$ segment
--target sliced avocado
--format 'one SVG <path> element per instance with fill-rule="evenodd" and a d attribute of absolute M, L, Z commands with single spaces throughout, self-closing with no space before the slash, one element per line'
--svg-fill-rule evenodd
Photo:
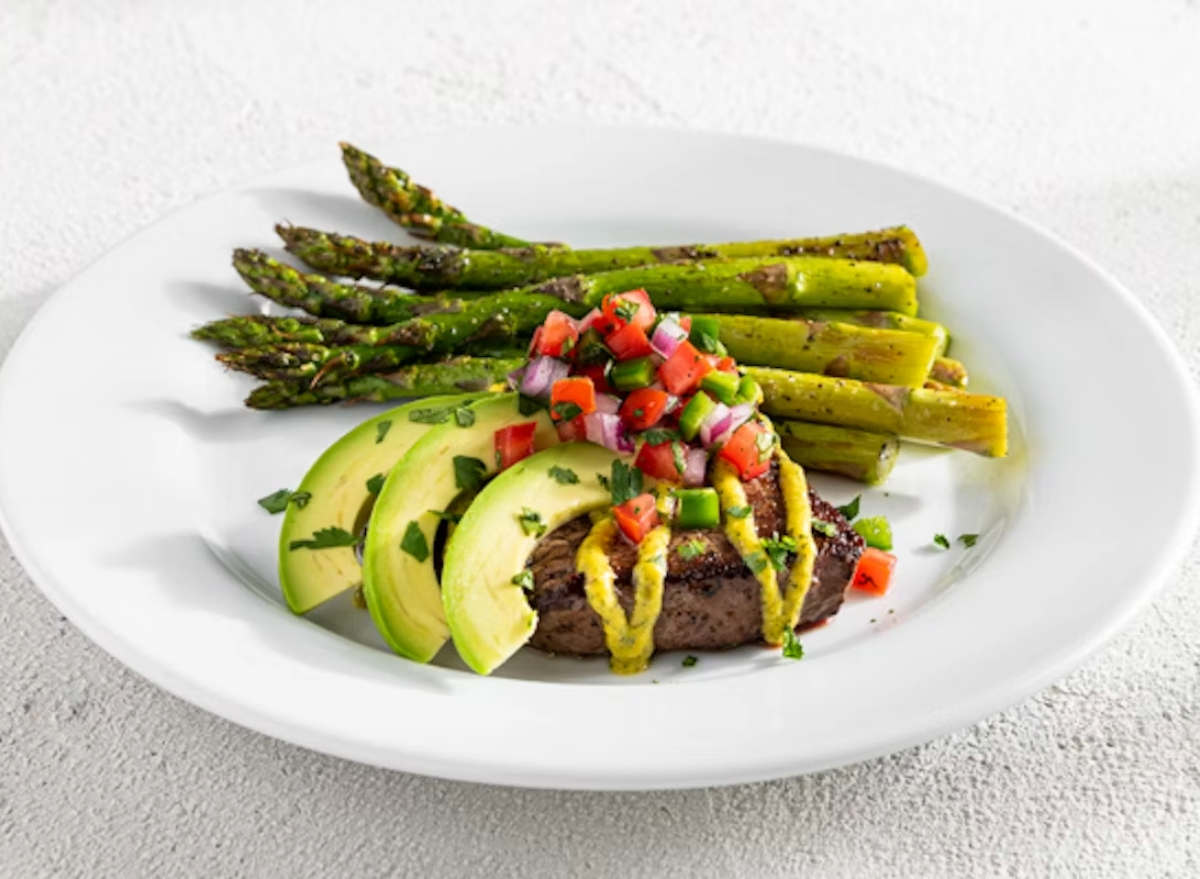
<path fill-rule="evenodd" d="M 420 439 L 394 466 L 372 512 L 364 554 L 364 596 L 375 624 L 387 644 L 400 656 L 427 663 L 449 638 L 432 552 L 440 520 L 436 513 L 448 509 L 463 490 L 480 486 L 464 484 L 462 476 L 475 476 L 481 481 L 496 473 L 495 432 L 505 426 L 536 421 L 535 449 L 558 443 L 558 436 L 546 411 L 527 416 L 519 414 L 517 394 L 507 394 L 474 401 L 469 407 L 474 421 L 465 427 L 456 419 L 439 426 Z"/>
<path fill-rule="evenodd" d="M 609 489 L 599 478 L 607 479 L 618 456 L 604 448 L 590 443 L 566 443 L 531 456 L 494 479 L 472 503 L 448 543 L 442 579 L 442 600 L 456 649 L 467 664 L 479 674 L 489 674 L 526 643 L 536 628 L 537 616 L 529 604 L 523 587 L 513 579 L 523 571 L 540 537 L 571 520 L 612 503 Z M 549 472 L 555 467 L 574 471 L 579 481 L 563 484 Z M 544 532 L 530 514 L 537 514 Z"/>
<path fill-rule="evenodd" d="M 286 510 L 279 544 L 279 569 L 283 594 L 290 609 L 298 615 L 359 584 L 363 577 L 355 546 L 338 546 L 319 549 L 289 548 L 294 541 L 310 540 L 318 530 L 336 528 L 357 536 L 365 525 L 374 497 L 367 484 L 374 476 L 387 473 L 417 439 L 438 425 L 409 420 L 412 411 L 465 404 L 480 398 L 479 394 L 430 397 L 384 412 L 355 427 L 330 446 L 310 468 L 295 493 L 306 500 L 303 507 L 293 501 Z"/>

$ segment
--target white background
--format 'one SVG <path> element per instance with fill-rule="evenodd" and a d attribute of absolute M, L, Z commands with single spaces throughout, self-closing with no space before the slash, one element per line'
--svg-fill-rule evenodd
<path fill-rule="evenodd" d="M 0 0 L 0 359 L 37 307 L 61 284 L 106 250 L 170 210 L 258 174 L 314 158 L 336 159 L 339 138 L 363 144 L 470 123 L 577 120 L 641 123 L 787 137 L 906 167 L 1006 206 L 1064 236 L 1108 267 L 1156 313 L 1197 374 L 1200 354 L 1200 5 L 1195 2 L 804 2 L 445 2 L 441 3 L 215 2 L 190 7 L 125 0 Z M 712 791 L 612 795 L 504 790 L 386 773 L 309 753 L 233 727 L 147 685 L 84 640 L 37 592 L 0 541 L 0 872 L 7 876 L 615 876 L 1193 876 L 1200 872 L 1200 568 L 1189 561 L 1147 611 L 1080 671 L 1016 708 L 951 737 L 885 759 L 812 777 Z M 79 364 L 80 393 L 103 378 Z M 1098 477 L 1135 478 L 1136 460 Z"/>

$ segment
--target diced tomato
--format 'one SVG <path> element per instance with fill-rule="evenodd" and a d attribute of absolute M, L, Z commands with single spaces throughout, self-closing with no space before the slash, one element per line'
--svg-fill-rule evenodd
<path fill-rule="evenodd" d="M 639 289 L 604 297 L 601 316 L 593 322 L 593 326 L 606 337 L 630 323 L 638 325 L 645 334 L 654 324 L 656 313 L 648 295 L 644 289 Z"/>
<path fill-rule="evenodd" d="M 640 543 L 644 536 L 660 524 L 655 499 L 652 494 L 647 493 L 634 498 L 614 508 L 614 517 L 622 532 L 634 543 Z"/>
<path fill-rule="evenodd" d="M 575 415 L 585 415 L 596 410 L 595 388 L 591 380 L 585 377 L 579 376 L 559 380 L 551 386 L 551 416 L 553 420 L 570 420 L 563 417 L 563 410 L 575 405 L 580 411 Z"/>
<path fill-rule="evenodd" d="M 683 341 L 659 369 L 659 378 L 669 393 L 680 396 L 693 392 L 698 386 L 702 377 L 713 369 L 713 365 L 688 341 Z"/>
<path fill-rule="evenodd" d="M 599 393 L 613 393 L 613 388 L 608 380 L 607 371 L 607 365 L 603 364 L 595 364 L 582 367 L 577 370 L 577 375 L 581 377 L 586 377 L 592 381 L 595 391 Z"/>
<path fill-rule="evenodd" d="M 618 360 L 632 359 L 647 356 L 653 353 L 653 349 L 645 332 L 637 323 L 630 323 L 625 326 L 611 333 L 606 340 L 606 344 Z"/>
<path fill-rule="evenodd" d="M 736 362 L 732 357 L 726 356 L 719 359 L 715 368 L 720 371 L 735 374 L 737 374 L 737 367 Z"/>
<path fill-rule="evenodd" d="M 895 555 L 869 546 L 861 556 L 855 571 L 852 587 L 878 596 L 886 594 L 897 560 Z"/>
<path fill-rule="evenodd" d="M 568 359 L 579 337 L 579 332 L 573 318 L 563 312 L 555 310 L 550 312 L 541 326 L 535 331 L 531 348 L 531 356 L 540 355 Z"/>
<path fill-rule="evenodd" d="M 508 426 L 497 430 L 494 437 L 497 468 L 502 471 L 534 453 L 534 437 L 537 426 L 536 421 Z"/>
<path fill-rule="evenodd" d="M 764 451 L 762 437 L 768 433 L 759 425 L 749 421 L 737 429 L 729 440 L 720 450 L 719 456 L 729 461 L 739 472 L 740 477 L 745 481 L 758 477 L 769 469 L 771 456 L 770 451 Z"/>
<path fill-rule="evenodd" d="M 668 442 L 657 445 L 643 444 L 635 460 L 635 466 L 650 478 L 678 483 L 682 482 L 685 463 L 684 452 L 681 444 Z"/>
<path fill-rule="evenodd" d="M 649 429 L 659 422 L 665 412 L 669 397 L 665 391 L 649 388 L 632 391 L 620 407 L 620 415 L 630 429 L 635 432 Z"/>
<path fill-rule="evenodd" d="M 586 426 L 583 414 L 572 419 L 568 421 L 560 421 L 555 424 L 559 437 L 562 442 L 582 442 L 586 440 Z"/>

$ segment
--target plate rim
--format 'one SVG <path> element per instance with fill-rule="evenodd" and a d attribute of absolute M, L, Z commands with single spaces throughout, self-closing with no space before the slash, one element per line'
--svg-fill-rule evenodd
<path fill-rule="evenodd" d="M 984 693 L 969 701 L 960 700 L 936 722 L 853 753 L 805 763 L 800 771 L 779 767 L 723 779 L 707 777 L 691 782 L 680 778 L 652 783 L 597 783 L 597 777 L 582 774 L 576 779 L 498 776 L 492 767 L 485 782 L 532 788 L 614 790 L 679 789 L 753 782 L 812 772 L 882 756 L 945 735 L 986 718 L 1024 700 L 1043 687 L 1075 670 L 1130 623 L 1162 590 L 1172 573 L 1178 570 L 1200 524 L 1200 448 L 1195 452 L 1185 514 L 1177 518 L 1161 554 L 1140 578 L 1134 599 L 1121 604 L 1059 659 L 1008 683 L 1002 693 Z M 351 741 L 330 741 L 317 732 L 290 724 L 174 672 L 97 621 L 71 599 L 71 591 L 49 575 L 10 518 L 4 485 L 0 485 L 0 527 L 16 559 L 42 594 L 95 644 L 135 673 L 177 697 L 241 726 L 309 749 L 354 761 L 440 778 L 484 783 L 478 767 L 471 761 L 432 765 L 428 758 L 396 760 L 394 752 L 367 758 Z M 483 125 L 454 127 L 396 140 L 403 143 L 485 131 L 529 135 L 538 131 L 595 130 L 661 134 L 682 138 L 717 138 L 741 144 L 768 143 L 807 151 L 868 166 L 939 191 L 996 214 L 1051 243 L 1102 279 L 1119 297 L 1123 306 L 1149 334 L 1181 385 L 1181 422 L 1193 436 L 1200 436 L 1200 395 L 1184 358 L 1152 311 L 1107 269 L 1054 232 L 998 204 L 895 165 L 796 140 L 665 126 L 608 125 L 552 122 L 533 125 Z M 5 423 L 7 388 L 30 341 L 66 301 L 63 295 L 127 244 L 178 215 L 269 180 L 304 171 L 327 158 L 275 168 L 186 202 L 124 237 L 55 290 L 18 335 L 0 367 L 0 424 Z"/>

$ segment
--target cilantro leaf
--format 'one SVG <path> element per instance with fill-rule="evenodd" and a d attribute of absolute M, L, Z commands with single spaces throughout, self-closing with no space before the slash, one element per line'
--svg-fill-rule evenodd
<path fill-rule="evenodd" d="M 681 662 L 682 667 L 689 668 L 696 666 L 698 662 L 698 658 L 693 655 L 688 655 Z"/>
<path fill-rule="evenodd" d="M 640 436 L 648 444 L 652 446 L 660 445 L 668 442 L 677 441 L 681 438 L 677 430 L 666 428 L 652 428 L 641 433 Z"/>
<path fill-rule="evenodd" d="M 708 333 L 700 333 L 696 339 L 696 346 L 701 352 L 720 356 L 724 356 L 727 352 L 725 346 L 720 342 L 718 338 Z"/>
<path fill-rule="evenodd" d="M 828 537 L 836 536 L 838 530 L 835 524 L 814 518 L 811 524 L 811 529 L 813 533 Z"/>
<path fill-rule="evenodd" d="M 373 476 L 366 482 L 366 486 L 369 493 L 376 495 L 380 493 L 386 481 L 386 476 L 382 473 L 378 473 Z"/>
<path fill-rule="evenodd" d="M 413 520 L 408 523 L 400 544 L 400 548 L 419 562 L 424 562 L 429 558 L 430 550 L 425 536 L 417 522 Z"/>
<path fill-rule="evenodd" d="M 576 472 L 568 468 L 564 468 L 556 465 L 549 468 L 549 475 L 556 481 L 561 484 L 578 484 L 580 480 Z"/>
<path fill-rule="evenodd" d="M 764 572 L 769 564 L 767 556 L 762 552 L 756 552 L 744 558 L 745 565 L 756 575 Z"/>
<path fill-rule="evenodd" d="M 861 498 L 861 494 L 855 497 L 852 501 L 842 506 L 837 507 L 838 512 L 842 514 L 847 520 L 854 520 L 859 514 Z"/>
<path fill-rule="evenodd" d="M 379 422 L 376 427 L 377 432 L 376 437 L 376 444 L 382 443 L 386 437 L 392 426 L 392 420 L 388 419 Z"/>
<path fill-rule="evenodd" d="M 547 526 L 543 520 L 540 513 L 527 507 L 523 507 L 519 516 L 519 519 L 522 529 L 526 535 L 530 535 L 540 538 L 546 534 L 547 530 Z"/>
<path fill-rule="evenodd" d="M 619 460 L 612 462 L 610 486 L 613 505 L 616 506 L 643 494 L 643 473 L 636 467 L 632 467 Z"/>
<path fill-rule="evenodd" d="M 472 409 L 466 406 L 459 406 L 454 409 L 453 414 L 456 422 L 459 427 L 470 427 L 474 425 L 476 420 L 476 414 Z"/>
<path fill-rule="evenodd" d="M 597 481 L 598 481 L 602 488 L 609 489 L 610 487 L 610 479 L 602 474 L 596 474 Z"/>
<path fill-rule="evenodd" d="M 525 592 L 533 592 L 535 581 L 533 571 L 527 568 L 512 577 L 511 582 L 515 585 L 520 586 Z"/>
<path fill-rule="evenodd" d="M 288 545 L 291 551 L 303 548 L 315 550 L 320 549 L 355 546 L 358 542 L 358 537 L 339 527 L 329 527 L 315 531 L 310 539 L 293 541 Z"/>
<path fill-rule="evenodd" d="M 274 515 L 285 511 L 289 503 L 293 504 L 302 509 L 313 496 L 308 492 L 293 492 L 289 489 L 284 488 L 258 500 L 257 503 L 270 514 Z"/>
<path fill-rule="evenodd" d="M 978 541 L 979 535 L 977 534 L 963 534 L 958 537 L 958 541 L 968 548 L 974 547 Z"/>
<path fill-rule="evenodd" d="M 454 407 L 448 406 L 443 406 L 439 407 L 435 407 L 411 410 L 408 415 L 409 421 L 416 423 L 433 424 L 440 424 L 449 421 L 454 413 Z"/>
<path fill-rule="evenodd" d="M 751 505 L 745 505 L 741 506 L 736 506 L 728 508 L 726 511 L 729 516 L 736 519 L 743 519 L 749 516 L 753 511 Z"/>
<path fill-rule="evenodd" d="M 762 540 L 763 548 L 772 566 L 778 571 L 784 570 L 788 555 L 797 549 L 796 541 L 788 534 L 778 538 L 769 538 Z"/>
<path fill-rule="evenodd" d="M 479 459 L 467 456 L 454 456 L 453 464 L 456 486 L 461 490 L 473 490 L 482 487 L 486 479 L 487 467 L 485 463 Z"/>
<path fill-rule="evenodd" d="M 626 322 L 631 322 L 640 308 L 640 303 L 625 299 L 619 299 L 614 310 L 616 315 Z"/>
<path fill-rule="evenodd" d="M 312 498 L 312 493 L 305 491 L 299 491 L 292 494 L 290 502 L 298 508 L 301 509 L 305 508 Z"/>
<path fill-rule="evenodd" d="M 697 558 L 705 552 L 707 545 L 703 540 L 696 538 L 683 543 L 677 549 L 677 553 L 682 560 L 691 560 Z"/>
<path fill-rule="evenodd" d="M 462 515 L 445 511 L 429 510 L 427 512 L 448 523 L 455 524 L 461 523 Z"/>
<path fill-rule="evenodd" d="M 950 548 L 950 542 L 944 534 L 939 533 L 934 535 L 933 540 L 934 544 L 946 550 Z"/>
<path fill-rule="evenodd" d="M 518 410 L 521 415 L 526 416 L 534 414 L 539 411 L 546 409 L 545 403 L 527 395 L 522 394 L 518 396 Z"/>
<path fill-rule="evenodd" d="M 782 647 L 782 653 L 783 657 L 796 660 L 802 659 L 804 655 L 804 651 L 800 642 L 791 628 L 787 626 L 784 633 L 784 639 Z"/>
<path fill-rule="evenodd" d="M 551 408 L 551 415 L 554 420 L 561 421 L 571 421 L 582 414 L 582 409 L 578 404 L 567 401 L 564 401 L 553 404 Z"/>

